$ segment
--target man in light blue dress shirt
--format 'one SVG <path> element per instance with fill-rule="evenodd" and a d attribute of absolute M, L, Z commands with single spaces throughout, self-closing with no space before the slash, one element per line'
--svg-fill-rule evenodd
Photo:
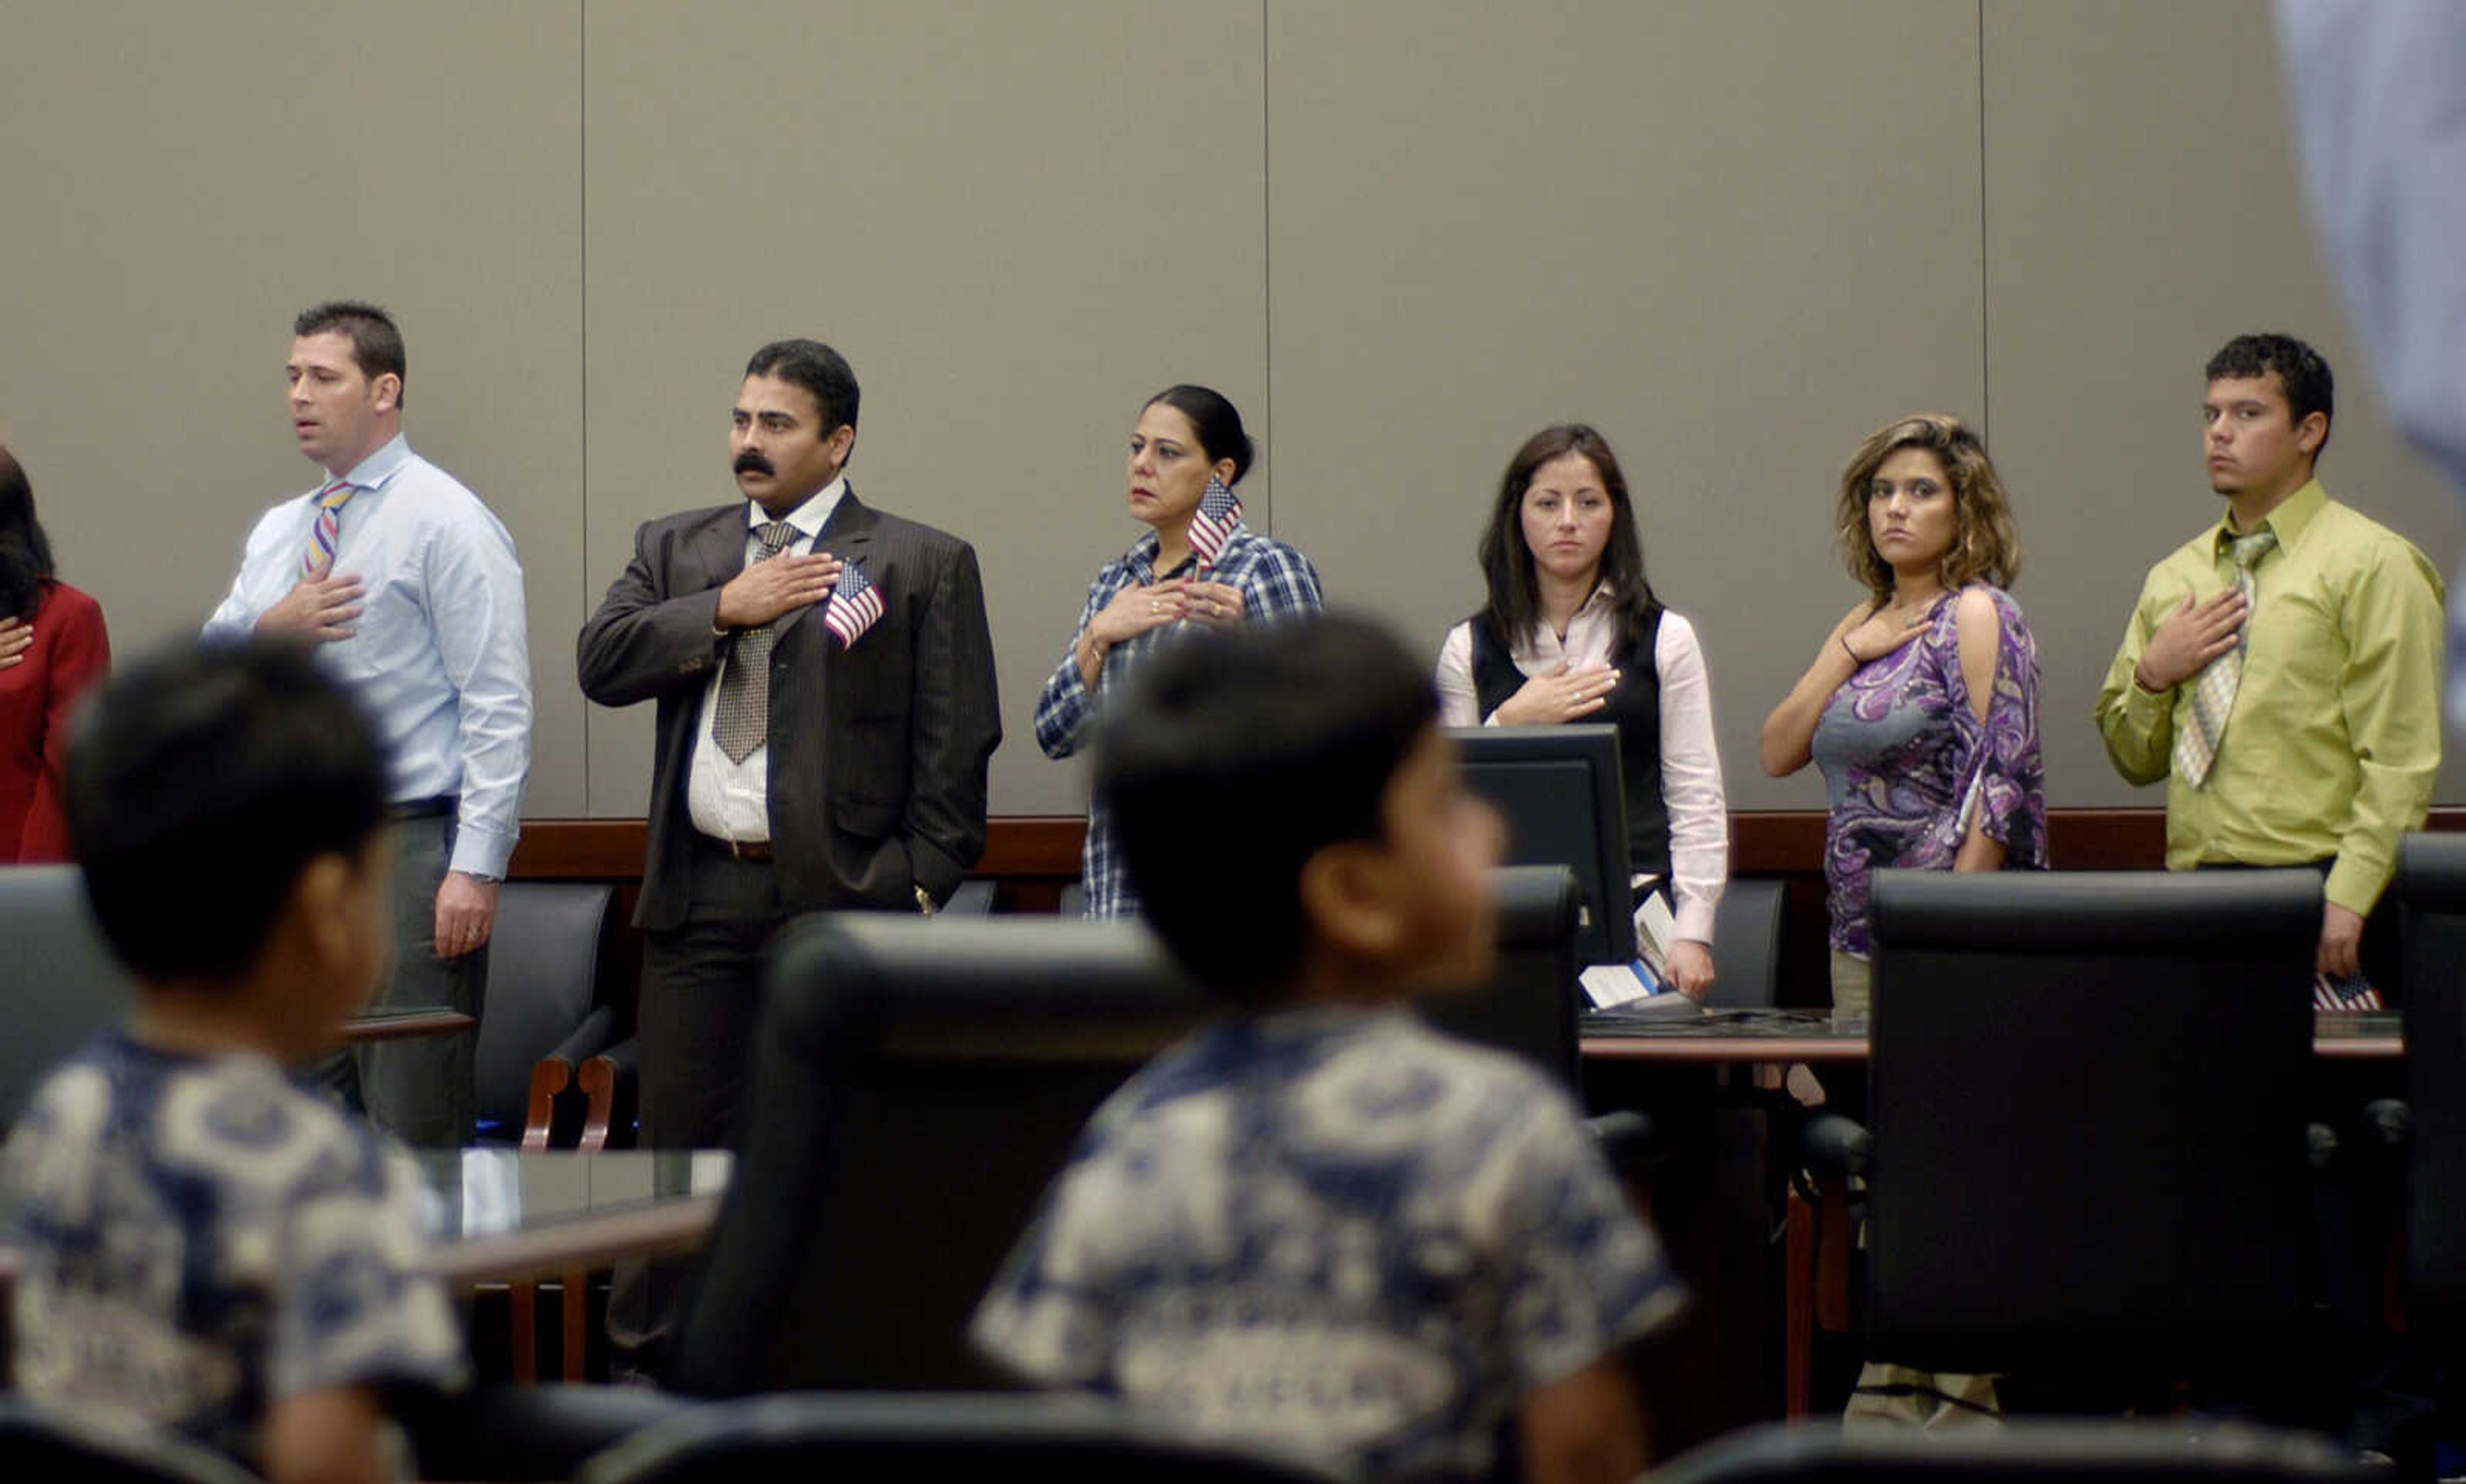
<path fill-rule="evenodd" d="M 410 449 L 401 430 L 406 358 L 394 322 L 372 304 L 339 301 L 300 315 L 287 366 L 290 409 L 300 451 L 325 472 L 320 488 L 275 506 L 252 529 L 233 590 L 207 624 L 208 633 L 291 635 L 319 644 L 321 661 L 368 707 L 388 748 L 394 812 L 396 960 L 379 1006 L 447 1006 L 479 1016 L 498 891 L 518 834 L 521 796 L 528 767 L 533 715 L 523 576 L 507 530 L 470 489 Z M 451 1147 L 468 1140 L 476 1115 L 475 1033 L 366 1044 L 327 1067 L 327 1077 L 381 1127 L 411 1144 Z"/>

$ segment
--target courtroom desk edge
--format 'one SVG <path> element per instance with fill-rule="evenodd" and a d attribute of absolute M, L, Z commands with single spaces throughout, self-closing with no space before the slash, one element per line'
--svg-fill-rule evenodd
<path fill-rule="evenodd" d="M 675 1256 L 692 1252 L 704 1243 L 716 1221 L 723 1195 L 710 1193 L 645 1202 L 630 1208 L 573 1216 L 520 1231 L 431 1242 L 427 1251 L 427 1270 L 449 1286 L 465 1289 L 487 1283 L 553 1278 L 571 1270 L 603 1268 L 620 1259 Z"/>
<path fill-rule="evenodd" d="M 640 876 L 648 833 L 642 819 L 527 819 L 508 872 L 514 879 L 637 882 Z M 2049 811 L 2050 854 L 2059 869 L 2157 869 L 2163 862 L 2164 820 L 2163 808 L 2078 808 Z M 1079 876 L 1086 821 L 1080 816 L 1007 816 L 989 821 L 986 851 L 970 874 L 996 879 L 1067 881 Z M 1735 811 L 1731 816 L 1731 872 L 1738 877 L 1820 873 L 1826 818 L 1822 811 Z M 2466 832 L 2466 806 L 2433 809 L 2426 828 L 2442 832 Z"/>
<path fill-rule="evenodd" d="M 345 1019 L 341 1028 L 341 1039 L 347 1043 L 356 1044 L 458 1033 L 474 1027 L 477 1023 L 475 1017 L 460 1011 L 440 1007 L 433 1009 L 419 1008 L 373 1012 Z"/>
<path fill-rule="evenodd" d="M 1865 1063 L 1871 1053 L 1866 1035 L 1721 1034 L 1674 1029 L 1667 1034 L 1634 1030 L 1606 1032 L 1598 1029 L 1580 1035 L 1580 1055 L 1586 1060 L 1644 1062 L 1658 1065 L 1754 1065 Z M 2340 1061 L 2391 1061 L 2404 1056 L 2403 1038 L 2395 1029 L 2366 1034 L 2334 1028 L 2316 1031 L 2312 1049 L 2318 1059 Z"/>
<path fill-rule="evenodd" d="M 1608 1035 L 1596 1033 L 1580 1036 L 1580 1053 L 1586 1061 L 1634 1061 L 1664 1065 L 1833 1064 L 1866 1062 L 1869 1052 L 1865 1038 L 1689 1035 L 1685 1036 Z"/>

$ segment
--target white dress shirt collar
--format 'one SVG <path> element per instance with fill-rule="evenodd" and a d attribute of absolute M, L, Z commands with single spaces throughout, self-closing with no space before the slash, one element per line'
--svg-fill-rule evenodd
<path fill-rule="evenodd" d="M 847 486 L 842 473 L 785 516 L 804 542 L 810 543 L 829 521 Z M 749 533 L 774 519 L 756 502 L 748 500 L 746 507 Z"/>

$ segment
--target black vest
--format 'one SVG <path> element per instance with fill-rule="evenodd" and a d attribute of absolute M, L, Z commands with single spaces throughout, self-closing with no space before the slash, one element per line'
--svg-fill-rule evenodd
<path fill-rule="evenodd" d="M 1670 822 L 1663 793 L 1661 769 L 1659 686 L 1655 650 L 1663 611 L 1657 603 L 1649 612 L 1640 656 L 1613 652 L 1612 663 L 1622 673 L 1604 707 L 1583 720 L 1615 724 L 1618 728 L 1632 871 L 1658 875 L 1665 891 L 1670 884 Z M 1491 636 L 1485 617 L 1470 619 L 1472 676 L 1481 716 L 1486 719 L 1522 687 L 1528 678 Z"/>

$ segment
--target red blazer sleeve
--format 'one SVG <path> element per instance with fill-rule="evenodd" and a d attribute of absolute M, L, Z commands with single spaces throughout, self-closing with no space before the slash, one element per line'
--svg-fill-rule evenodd
<path fill-rule="evenodd" d="M 44 704 L 43 766 L 21 836 L 19 858 L 24 863 L 63 862 L 72 858 L 61 799 L 61 788 L 69 726 L 77 702 L 87 686 L 101 678 L 109 668 L 109 642 L 101 609 L 91 596 L 65 585 L 54 587 L 37 612 L 37 649 L 48 680 Z"/>

